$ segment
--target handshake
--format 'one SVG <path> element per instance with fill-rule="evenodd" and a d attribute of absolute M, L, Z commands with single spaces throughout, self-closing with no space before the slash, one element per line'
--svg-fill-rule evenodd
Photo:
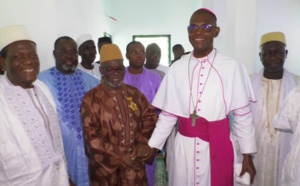
<path fill-rule="evenodd" d="M 157 150 L 157 149 L 152 148 L 147 144 L 140 142 L 134 147 L 133 151 L 126 153 L 123 159 L 123 163 L 126 165 L 131 167 L 137 170 L 142 168 L 144 167 L 144 163 L 151 164 L 152 164 L 153 161 L 155 157 Z"/>

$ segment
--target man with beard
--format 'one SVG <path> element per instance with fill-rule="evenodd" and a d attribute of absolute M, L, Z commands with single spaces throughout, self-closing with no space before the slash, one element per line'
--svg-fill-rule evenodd
<path fill-rule="evenodd" d="M 148 143 L 150 147 L 162 149 L 165 142 L 178 120 L 179 128 L 175 140 L 169 169 L 169 185 L 176 186 L 192 186 L 196 185 L 217 186 L 232 186 L 234 183 L 234 152 L 233 145 L 230 134 L 230 126 L 228 116 L 231 112 L 234 114 L 234 127 L 233 129 L 236 134 L 241 153 L 243 154 L 243 160 L 241 176 L 248 172 L 253 183 L 255 173 L 255 169 L 253 165 L 251 154 L 256 152 L 255 139 L 255 134 L 250 107 L 250 101 L 255 99 L 247 71 L 243 65 L 233 58 L 222 54 L 213 47 L 214 38 L 218 36 L 220 29 L 217 25 L 217 19 L 215 14 L 208 9 L 202 8 L 194 12 L 191 17 L 189 25 L 187 29 L 190 43 L 193 47 L 191 54 L 183 56 L 168 70 L 152 103 L 156 107 L 162 110 L 159 117 L 156 127 Z"/>
<path fill-rule="evenodd" d="M 54 101 L 50 91 L 41 81 L 37 80 L 40 64 L 36 49 L 36 44 L 30 37 L 25 27 L 20 25 L 12 25 L 0 29 L 0 64 L 5 65 L 7 72 L 5 75 L 0 77 L 0 116 L 1 120 L 0 125 L 0 186 L 14 185 L 31 186 L 51 186 L 56 185 L 65 186 L 69 186 L 68 176 L 61 133 Z"/>
<path fill-rule="evenodd" d="M 135 87 L 145 95 L 149 103 L 151 103 L 158 89 L 161 82 L 161 77 L 156 73 L 144 67 L 145 57 L 145 49 L 141 42 L 133 41 L 127 45 L 126 52 L 126 57 L 129 61 L 129 65 L 126 69 L 124 80 L 124 83 L 128 84 Z M 155 184 L 155 176 L 156 162 L 155 158 L 152 164 L 153 165 L 146 164 L 148 183 L 149 186 L 154 186 Z"/>
<path fill-rule="evenodd" d="M 285 98 L 294 87 L 300 83 L 300 77 L 295 75 L 284 69 L 284 64 L 287 57 L 288 51 L 286 48 L 286 44 L 285 35 L 281 32 L 272 32 L 264 34 L 261 38 L 259 56 L 264 67 L 260 72 L 253 74 L 251 78 L 252 84 L 256 94 L 257 102 L 250 104 L 253 112 L 254 125 L 256 130 L 257 154 L 254 160 L 255 167 L 259 173 L 254 183 L 256 186 L 265 185 L 280 185 L 281 174 L 285 158 L 290 149 L 290 142 L 292 135 L 292 130 L 283 130 L 275 129 L 272 121 L 276 113 L 277 113 Z"/>
<path fill-rule="evenodd" d="M 101 75 L 99 69 L 100 65 L 98 63 L 94 63 L 94 61 L 96 57 L 96 47 L 91 35 L 87 34 L 86 34 L 79 36 L 76 41 L 77 41 L 79 56 L 81 56 L 81 61 L 78 65 L 77 68 L 93 75 L 99 79 L 101 79 Z"/>
<path fill-rule="evenodd" d="M 102 75 L 102 83 L 88 92 L 83 99 L 81 113 L 83 120 L 83 128 L 86 152 L 89 159 L 89 173 L 92 186 L 147 186 L 147 180 L 144 161 L 151 160 L 157 150 L 151 149 L 147 144 L 149 138 L 155 126 L 158 117 L 155 108 L 149 103 L 144 95 L 136 88 L 123 83 L 123 79 L 125 74 L 125 69 L 121 52 L 117 45 L 113 44 L 105 44 L 100 51 L 100 70 Z"/>
<path fill-rule="evenodd" d="M 56 106 L 59 118 L 60 125 L 62 132 L 63 139 L 69 174 L 71 179 L 75 184 L 77 186 L 89 186 L 87 158 L 85 155 L 82 134 L 82 121 L 80 115 L 80 110 L 82 99 L 86 92 L 99 84 L 99 80 L 92 75 L 77 69 L 76 68 L 78 61 L 78 55 L 76 42 L 71 38 L 67 36 L 64 36 L 59 38 L 55 41 L 53 53 L 55 60 L 55 66 L 40 73 L 38 78 L 44 82 L 49 87 L 56 102 Z"/>

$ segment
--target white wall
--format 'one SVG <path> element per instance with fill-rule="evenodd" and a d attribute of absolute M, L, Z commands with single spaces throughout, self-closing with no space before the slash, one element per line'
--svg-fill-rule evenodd
<path fill-rule="evenodd" d="M 114 43 L 118 44 L 124 54 L 125 54 L 126 45 L 132 40 L 132 35 L 142 35 L 171 34 L 171 46 L 180 42 L 188 52 L 192 48 L 188 40 L 188 35 L 186 30 L 191 14 L 197 9 L 203 7 L 209 8 L 215 12 L 218 18 L 218 23 L 221 28 L 221 32 L 219 36 L 215 41 L 215 46 L 222 52 L 233 56 L 237 58 L 246 65 L 249 73 L 256 71 L 262 67 L 258 57 L 258 45 L 261 35 L 267 32 L 276 31 L 283 31 L 286 35 L 289 53 L 286 62 L 286 68 L 295 73 L 300 74 L 300 54 L 299 49 L 300 37 L 298 36 L 300 32 L 300 0 L 294 0 L 210 0 L 135 0 L 41 0 L 0 0 L 0 27 L 12 24 L 23 24 L 27 27 L 33 38 L 37 43 L 38 51 L 40 58 L 42 70 L 54 65 L 52 52 L 55 39 L 63 35 L 68 35 L 76 39 L 79 34 L 91 33 L 96 43 L 98 37 L 103 36 L 104 31 L 112 34 Z M 117 21 L 112 20 L 109 16 L 117 19 Z M 128 64 L 127 59 L 124 63 Z"/>
<path fill-rule="evenodd" d="M 126 47 L 129 42 L 132 41 L 132 35 L 148 35 L 167 34 L 171 34 L 171 47 L 175 44 L 179 43 L 183 45 L 186 51 L 188 51 L 192 49 L 188 39 L 187 28 L 191 14 L 197 9 L 201 7 L 202 0 L 150 0 L 152 1 L 144 0 L 127 0 L 125 4 L 123 0 L 110 0 L 113 7 L 111 14 L 118 21 L 111 21 L 113 40 L 114 43 L 118 44 L 124 54 L 126 53 Z M 124 64 L 128 65 L 128 61 L 126 59 Z M 173 59 L 173 55 L 172 53 L 171 59 Z"/>
<path fill-rule="evenodd" d="M 203 0 L 203 6 L 211 9 L 218 15 L 218 23 L 221 28 L 221 32 L 215 43 L 215 47 L 225 53 L 233 56 L 237 58 L 246 65 L 249 73 L 252 73 L 262 68 L 262 66 L 258 56 L 259 50 L 259 43 L 261 35 L 262 35 L 268 32 L 277 31 L 281 31 L 285 33 L 287 40 L 287 47 L 289 51 L 285 66 L 288 70 L 300 75 L 300 52 L 297 51 L 299 47 L 300 39 L 299 35 L 300 31 L 300 1 L 296 0 L 247 0 L 226 0 L 222 1 L 216 0 Z"/>
<path fill-rule="evenodd" d="M 54 61 L 52 53 L 55 40 L 59 37 L 65 35 L 70 36 L 75 40 L 79 35 L 87 33 L 91 34 L 94 38 L 95 42 L 97 42 L 97 38 L 103 35 L 104 30 L 110 30 L 110 27 L 106 24 L 107 20 L 105 16 L 103 0 L 25 0 L 0 0 L 0 27 L 2 27 L 13 24 L 22 24 L 27 27 L 33 40 L 36 41 L 39 56 L 41 64 L 41 71 L 54 65 Z"/>

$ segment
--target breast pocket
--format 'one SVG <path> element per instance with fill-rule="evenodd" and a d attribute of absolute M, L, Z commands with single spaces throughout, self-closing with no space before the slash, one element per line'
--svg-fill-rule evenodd
<path fill-rule="evenodd" d="M 21 150 L 11 143 L 6 143 L 4 144 L 0 144 L 0 181 L 3 181 L 12 180 L 16 178 L 21 177 L 27 174 L 28 174 L 28 169 L 27 164 L 31 163 L 30 162 L 26 162 L 26 156 L 25 152 L 21 152 Z"/>

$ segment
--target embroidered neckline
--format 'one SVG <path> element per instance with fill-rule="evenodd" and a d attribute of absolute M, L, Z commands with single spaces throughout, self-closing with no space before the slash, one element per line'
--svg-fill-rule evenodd
<path fill-rule="evenodd" d="M 272 104 L 270 103 L 274 101 L 271 101 L 270 83 L 270 82 L 266 80 L 267 85 L 266 100 L 266 110 L 267 130 L 269 135 L 270 135 L 272 139 L 274 135 L 276 135 L 277 132 L 276 131 L 272 124 L 272 115 L 270 110 L 272 110 L 271 108 Z M 282 80 L 279 81 L 279 86 L 277 91 L 276 104 L 275 113 L 278 113 L 280 100 L 282 83 Z"/>

